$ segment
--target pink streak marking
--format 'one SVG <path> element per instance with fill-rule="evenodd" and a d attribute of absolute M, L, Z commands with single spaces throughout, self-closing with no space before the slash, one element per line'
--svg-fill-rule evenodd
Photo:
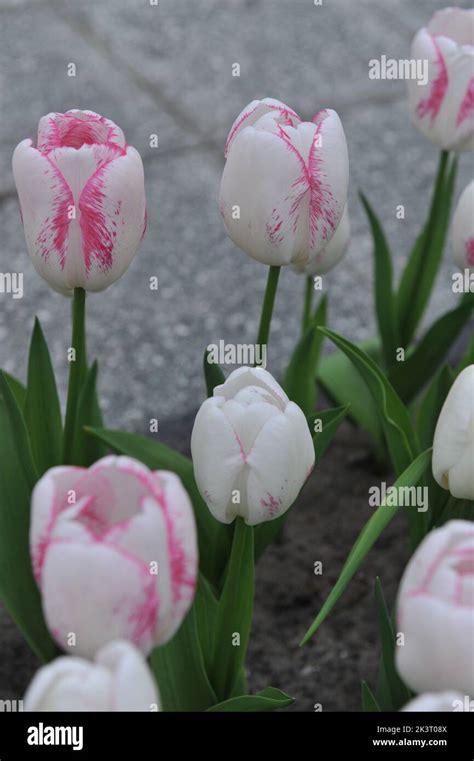
<path fill-rule="evenodd" d="M 456 121 L 456 127 L 459 127 L 466 119 L 471 118 L 474 114 L 474 76 L 470 80 L 464 97 L 459 110 Z"/>
<path fill-rule="evenodd" d="M 435 37 L 433 37 L 432 41 L 436 51 L 438 72 L 436 78 L 432 80 L 429 96 L 420 100 L 416 108 L 417 115 L 421 120 L 427 115 L 430 115 L 432 125 L 438 115 L 448 87 L 448 74 L 445 61 Z"/>
<path fill-rule="evenodd" d="M 267 491 L 268 499 L 266 500 L 262 498 L 260 501 L 260 505 L 265 508 L 267 508 L 270 515 L 275 515 L 282 503 L 281 499 L 277 499 Z"/>
<path fill-rule="evenodd" d="M 36 242 L 41 255 L 46 262 L 51 252 L 51 248 L 55 249 L 57 253 L 61 269 L 64 270 L 66 255 L 66 247 L 69 231 L 69 226 L 72 220 L 69 217 L 70 210 L 74 205 L 74 201 L 72 192 L 64 177 L 55 164 L 46 156 L 45 158 L 49 165 L 53 176 L 57 184 L 51 188 L 55 194 L 52 206 L 52 219 L 47 217 L 37 237 Z M 51 246 L 51 234 L 53 234 L 53 240 Z"/>
<path fill-rule="evenodd" d="M 113 266 L 113 251 L 116 234 L 117 221 L 113 218 L 109 223 L 104 212 L 104 204 L 107 199 L 103 190 L 106 172 L 109 165 L 115 157 L 101 164 L 84 186 L 80 197 L 79 206 L 81 214 L 79 221 L 82 235 L 84 262 L 88 273 L 94 259 L 98 262 L 100 269 L 105 272 Z"/>
<path fill-rule="evenodd" d="M 470 237 L 472 238 L 469 238 L 465 245 L 467 259 L 468 263 L 472 266 L 474 266 L 474 237 Z"/>

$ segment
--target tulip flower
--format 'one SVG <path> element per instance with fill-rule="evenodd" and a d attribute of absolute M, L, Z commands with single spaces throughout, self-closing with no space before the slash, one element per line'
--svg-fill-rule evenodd
<path fill-rule="evenodd" d="M 454 382 L 447 396 L 438 418 L 434 436 L 432 464 L 433 475 L 438 484 L 443 488 L 449 490 L 452 496 L 457 498 L 474 500 L 474 365 L 470 365 L 461 372 Z"/>
<path fill-rule="evenodd" d="M 412 43 L 411 59 L 428 61 L 428 75 L 426 83 L 413 79 L 408 80 L 409 105 L 414 123 L 422 133 L 436 145 L 445 150 L 465 151 L 474 149 L 474 11 L 457 8 L 446 8 L 434 14 L 427 27 L 418 31 Z"/>
<path fill-rule="evenodd" d="M 348 183 L 348 157 L 346 141 L 342 125 L 336 112 L 328 109 L 320 110 L 310 122 L 303 122 L 297 114 L 278 100 L 266 98 L 249 104 L 237 118 L 230 131 L 225 150 L 226 162 L 220 187 L 219 204 L 227 232 L 234 243 L 255 259 L 265 264 L 278 266 L 292 264 L 304 266 L 325 248 L 337 228 L 346 203 Z"/>
<path fill-rule="evenodd" d="M 312 277 L 318 275 L 325 274 L 336 266 L 346 254 L 350 241 L 350 227 L 349 216 L 346 205 L 341 220 L 332 238 L 323 250 L 319 253 L 303 268 L 297 265 L 294 266 L 294 270 Z"/>
<path fill-rule="evenodd" d="M 92 657 L 99 648 L 114 639 L 128 639 L 147 654 L 154 645 L 166 643 L 179 627 L 192 602 L 196 582 L 197 566 L 196 530 L 191 503 L 178 476 L 166 471 L 151 471 L 131 458 L 110 456 L 99 460 L 91 468 L 59 467 L 49 470 L 40 480 L 33 491 L 30 544 L 34 574 L 41 591 L 45 619 L 54 638 L 63 648 L 85 657 Z"/>
<path fill-rule="evenodd" d="M 451 237 L 455 260 L 457 265 L 463 270 L 467 268 L 474 272 L 474 181 L 471 181 L 464 190 L 459 200 L 453 219 L 451 231 Z"/>
<path fill-rule="evenodd" d="M 407 685 L 417 693 L 427 692 L 456 691 L 464 695 L 474 695 L 474 523 L 462 520 L 452 520 L 440 528 L 430 532 L 418 547 L 407 566 L 399 589 L 397 607 L 398 631 L 404 634 L 404 642 L 396 648 L 396 662 L 399 673 Z"/>
<path fill-rule="evenodd" d="M 299 407 L 291 401 L 269 372 L 261 368 L 241 367 L 234 371 L 224 383 L 214 388 L 214 395 L 203 403 L 196 417 L 191 438 L 191 447 L 196 483 L 213 516 L 222 523 L 230 523 L 238 516 L 242 516 L 248 525 L 254 525 L 277 518 L 291 506 L 314 465 L 315 458 L 313 443 L 305 416 Z"/>
<path fill-rule="evenodd" d="M 39 670 L 27 690 L 24 700 L 24 710 L 33 712 L 82 711 L 144 711 L 157 710 L 159 706 L 159 698 L 153 677 L 141 652 L 127 641 L 115 641 L 109 643 L 96 654 L 93 663 L 79 657 L 71 656 L 62 656 Z"/>
<path fill-rule="evenodd" d="M 420 695 L 412 700 L 401 709 L 404 712 L 446 712 L 471 710 L 465 706 L 469 706 L 469 698 L 467 702 L 465 696 L 453 691 L 447 691 L 439 693 L 427 693 Z"/>
<path fill-rule="evenodd" d="M 23 224 L 29 254 L 37 271 L 56 290 L 68 296 L 76 286 L 89 291 L 101 291 L 119 278 L 127 269 L 136 253 L 145 229 L 146 214 L 143 167 L 141 157 L 133 147 L 127 145 L 122 130 L 111 121 L 91 111 L 72 110 L 65 113 L 50 113 L 40 119 L 36 147 L 29 138 L 19 143 L 13 155 L 13 171 L 19 197 Z"/>

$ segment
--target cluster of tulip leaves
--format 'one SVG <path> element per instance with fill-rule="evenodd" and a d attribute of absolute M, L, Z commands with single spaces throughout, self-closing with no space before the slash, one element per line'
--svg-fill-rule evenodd
<path fill-rule="evenodd" d="M 77 352 L 71 366 L 65 418 L 63 422 L 51 357 L 39 321 L 35 321 L 29 355 L 26 387 L 8 373 L 0 372 L 0 597 L 31 648 L 46 663 L 61 654 L 45 624 L 39 591 L 33 576 L 29 548 L 29 532 L 31 495 L 36 482 L 49 468 L 64 464 L 87 467 L 109 451 L 134 457 L 153 470 L 171 470 L 180 477 L 192 501 L 197 525 L 200 560 L 200 575 L 194 604 L 176 635 L 168 644 L 154 649 L 150 659 L 159 687 L 164 710 L 269 711 L 289 705 L 294 700 L 280 690 L 269 687 L 253 695 L 248 695 L 244 668 L 252 621 L 255 563 L 281 529 L 288 515 L 250 529 L 239 518 L 231 525 L 222 524 L 213 518 L 197 489 L 191 460 L 168 446 L 145 436 L 104 429 L 96 392 L 97 362 L 87 367 L 85 339 L 85 293 L 76 288 L 73 305 L 73 328 L 72 345 Z M 313 437 L 317 463 L 322 457 L 347 411 L 347 405 L 316 413 L 315 378 L 322 338 L 318 328 L 324 323 L 326 306 L 324 300 L 311 317 L 307 332 L 294 352 L 285 376 L 285 387 L 290 397 L 303 407 L 312 433 L 315 417 L 323 423 Z M 221 369 L 209 363 L 205 354 L 204 369 L 208 395 L 225 379 Z M 228 646 L 236 632 L 241 640 L 239 646 Z"/>
<path fill-rule="evenodd" d="M 392 254 L 381 224 L 365 196 L 361 192 L 361 200 L 369 221 L 373 242 L 375 308 L 379 335 L 362 342 L 358 345 L 382 368 L 403 402 L 411 404 L 442 363 L 472 314 L 474 303 L 474 294 L 469 292 L 463 295 L 458 306 L 438 318 L 415 344 L 414 337 L 428 303 L 442 259 L 457 169 L 457 159 L 442 150 L 435 185 L 425 225 L 415 242 L 396 290 L 393 283 Z M 339 404 L 350 404 L 349 416 L 371 435 L 377 457 L 382 462 L 387 460 L 382 419 L 378 413 L 370 394 L 357 369 L 343 353 L 338 352 L 321 361 L 318 372 L 318 381 L 329 397 Z M 405 348 L 405 361 L 397 361 L 397 350 L 400 346 Z"/>
<path fill-rule="evenodd" d="M 474 339 L 456 368 L 445 365 L 438 370 L 415 409 L 408 407 L 376 361 L 364 350 L 328 329 L 320 328 L 321 332 L 333 341 L 358 373 L 381 425 L 384 446 L 388 452 L 396 478 L 394 485 L 400 495 L 402 488 L 420 485 L 428 489 L 428 508 L 424 513 L 408 506 L 406 513 L 408 521 L 411 553 L 413 552 L 427 533 L 453 519 L 474 519 L 474 507 L 469 500 L 456 499 L 436 483 L 431 473 L 431 448 L 437 419 L 452 384 L 459 373 L 474 361 Z M 362 701 L 364 710 L 397 710 L 410 699 L 410 693 L 396 672 L 394 664 L 395 641 L 392 617 L 388 614 L 380 580 L 376 580 L 376 603 L 382 651 L 376 697 L 366 683 L 362 683 Z M 389 501 L 382 502 L 362 528 L 331 591 L 313 622 L 304 636 L 301 644 L 305 644 L 317 631 L 342 595 L 376 541 L 401 508 L 392 497 Z"/>

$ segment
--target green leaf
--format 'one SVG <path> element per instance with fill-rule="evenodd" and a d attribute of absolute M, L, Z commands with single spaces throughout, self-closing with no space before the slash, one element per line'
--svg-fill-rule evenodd
<path fill-rule="evenodd" d="M 446 365 L 439 370 L 425 394 L 420 405 L 417 417 L 417 430 L 421 448 L 427 448 L 432 445 L 433 441 L 436 424 L 441 410 L 454 379 L 454 374 L 450 367 Z"/>
<path fill-rule="evenodd" d="M 363 680 L 361 683 L 361 688 L 362 708 L 364 712 L 380 712 L 381 709 L 376 699 L 367 683 Z"/>
<path fill-rule="evenodd" d="M 254 557 L 254 544 L 253 527 L 247 526 L 242 518 L 236 518 L 235 527 L 231 553 L 221 596 L 219 600 L 215 623 L 214 642 L 214 661 L 211 676 L 211 681 L 219 700 L 223 701 L 233 696 L 233 690 L 245 661 L 252 620 L 255 578 Z M 240 638 L 239 646 L 235 646 L 233 635 L 238 631 Z"/>
<path fill-rule="evenodd" d="M 347 405 L 321 411 L 308 417 L 308 424 L 313 437 L 317 464 L 320 462 L 325 452 L 331 443 L 340 425 L 344 419 L 351 405 Z M 314 433 L 314 426 L 316 421 L 320 421 L 323 429 L 319 432 Z"/>
<path fill-rule="evenodd" d="M 416 438 L 408 411 L 379 367 L 369 355 L 343 337 L 325 328 L 318 328 L 321 332 L 332 340 L 348 357 L 353 363 L 367 385 L 380 416 L 386 442 L 396 474 L 401 473 L 409 464 L 418 449 Z"/>
<path fill-rule="evenodd" d="M 31 492 L 37 480 L 37 476 L 27 432 L 22 415 L 5 375 L 0 371 L 0 594 L 7 609 L 35 653 L 44 661 L 51 660 L 59 651 L 50 636 L 44 621 L 39 591 L 33 577 L 29 549 L 30 509 Z"/>
<path fill-rule="evenodd" d="M 194 601 L 194 608 L 196 616 L 197 629 L 206 671 L 209 675 L 211 673 L 214 656 L 213 645 L 213 636 L 218 606 L 218 601 L 209 583 L 202 573 L 200 572 L 198 586 Z"/>
<path fill-rule="evenodd" d="M 327 617 L 367 555 L 385 528 L 390 522 L 398 511 L 398 506 L 387 506 L 384 501 L 369 519 L 360 533 L 346 561 L 339 577 L 319 613 L 305 635 L 301 644 L 305 644 L 314 634 Z M 416 485 L 428 467 L 431 461 L 431 450 L 427 450 L 418 456 L 408 467 L 396 481 L 394 485 L 396 488 Z"/>
<path fill-rule="evenodd" d="M 437 319 L 413 351 L 404 362 L 397 363 L 391 370 L 388 376 L 391 383 L 403 401 L 410 402 L 425 384 L 427 380 L 431 378 L 457 338 L 473 312 L 474 303 L 464 302 L 459 306 Z"/>
<path fill-rule="evenodd" d="M 292 704 L 294 699 L 278 689 L 269 687 L 253 695 L 244 695 L 238 696 L 217 704 L 208 709 L 209 712 L 264 712 L 276 710 L 284 708 Z"/>
<path fill-rule="evenodd" d="M 24 406 L 24 415 L 35 463 L 40 477 L 48 469 L 60 464 L 62 460 L 62 422 L 60 405 L 54 373 L 47 344 L 38 318 L 36 317 L 31 341 L 28 364 L 28 375 L 26 395 Z"/>
<path fill-rule="evenodd" d="M 216 703 L 217 698 L 210 684 L 206 671 L 198 636 L 194 606 L 189 612 L 177 633 L 168 643 L 153 650 L 150 659 L 151 664 L 158 686 L 164 711 L 203 711 Z"/>
<path fill-rule="evenodd" d="M 378 326 L 382 344 L 386 366 L 391 367 L 396 359 L 396 351 L 399 345 L 398 327 L 395 296 L 393 290 L 393 273 L 391 255 L 382 227 L 363 192 L 359 194 L 369 220 L 374 244 L 375 294 L 375 303 Z"/>
<path fill-rule="evenodd" d="M 6 379 L 11 389 L 20 410 L 23 411 L 26 395 L 26 389 L 24 385 L 17 379 L 6 371 L 3 371 Z"/>
<path fill-rule="evenodd" d="M 204 353 L 203 362 L 203 368 L 207 391 L 207 396 L 209 397 L 213 396 L 213 391 L 216 386 L 221 385 L 225 382 L 225 376 L 219 365 L 209 362 L 210 351 L 207 348 Z"/>
<path fill-rule="evenodd" d="M 321 359 L 318 370 L 318 381 L 327 395 L 336 405 L 350 405 L 349 417 L 357 424 L 371 435 L 376 453 L 382 462 L 386 457 L 386 450 L 381 422 L 372 396 L 363 379 L 348 357 L 341 350 Z M 380 360 L 380 339 L 370 339 L 357 345 L 377 362 Z"/>
<path fill-rule="evenodd" d="M 85 428 L 89 433 L 103 441 L 114 451 L 137 459 L 153 470 L 170 470 L 180 477 L 193 503 L 199 539 L 200 567 L 205 576 L 214 584 L 218 585 L 230 551 L 232 528 L 215 520 L 209 511 L 198 490 L 195 482 L 192 461 L 164 444 L 139 435 L 119 431 L 91 428 Z"/>
<path fill-rule="evenodd" d="M 441 261 L 448 224 L 451 204 L 457 169 L 457 160 L 453 159 L 449 165 L 449 154 L 443 150 L 440 155 L 439 166 L 428 217 L 423 230 L 416 242 L 401 278 L 397 298 L 397 307 L 401 332 L 401 344 L 408 348 L 429 300 Z"/>
<path fill-rule="evenodd" d="M 316 389 L 315 380 L 319 356 L 324 336 L 317 331 L 317 327 L 325 324 L 327 309 L 327 295 L 325 294 L 316 309 L 310 325 L 298 342 L 292 355 L 284 376 L 283 386 L 290 399 L 300 407 L 307 416 L 316 409 Z"/>
<path fill-rule="evenodd" d="M 102 420 L 97 397 L 97 382 L 98 364 L 96 360 L 88 370 L 81 389 L 77 405 L 74 436 L 72 444 L 71 461 L 75 466 L 88 467 L 105 455 L 105 447 L 99 438 L 89 436 L 86 429 L 101 425 Z"/>
<path fill-rule="evenodd" d="M 392 625 L 385 601 L 381 584 L 378 576 L 375 583 L 375 597 L 380 637 L 382 653 L 382 662 L 390 698 L 390 706 L 384 706 L 384 710 L 397 710 L 410 700 L 411 694 L 399 677 L 395 665 L 395 637 Z"/>

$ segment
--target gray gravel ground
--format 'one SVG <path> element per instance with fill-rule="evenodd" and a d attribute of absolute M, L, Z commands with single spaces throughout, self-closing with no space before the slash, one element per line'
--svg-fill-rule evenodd
<path fill-rule="evenodd" d="M 46 0 L 0 0 L 0 221 L 2 233 L 0 271 L 23 271 L 26 296 L 20 301 L 0 293 L 0 365 L 24 378 L 32 317 L 38 313 L 46 330 L 64 393 L 67 367 L 66 348 L 69 344 L 68 303 L 39 279 L 26 256 L 10 162 L 17 141 L 34 134 L 39 116 L 50 111 L 89 107 L 114 119 L 144 156 L 150 223 L 142 249 L 125 277 L 103 294 L 88 299 L 89 351 L 100 358 L 102 394 L 109 424 L 145 431 L 150 417 L 169 418 L 191 411 L 202 397 L 201 356 L 206 344 L 220 340 L 253 342 L 266 278 L 265 268 L 245 256 L 226 236 L 215 201 L 223 164 L 222 147 L 233 118 L 253 97 L 276 96 L 308 116 L 322 106 L 337 108 L 343 120 L 350 150 L 353 239 L 346 262 L 324 279 L 331 300 L 331 326 L 354 340 L 373 332 L 371 245 L 366 222 L 356 196 L 361 186 L 379 211 L 392 243 L 397 272 L 425 214 L 438 151 L 418 134 L 407 117 L 404 82 L 368 80 L 368 62 L 374 56 L 406 57 L 413 33 L 445 0 L 360 0 L 325 0 L 321 8 L 309 0 L 160 0 L 157 7 L 145 0 L 109 0 L 77 2 Z M 278 376 L 293 345 L 298 330 L 303 283 L 297 275 L 285 270 L 278 293 L 268 366 Z M 449 251 L 430 310 L 433 316 L 453 303 L 449 277 L 453 269 Z M 463 155 L 459 191 L 466 183 L 473 169 L 471 158 Z M 406 206 L 406 220 L 397 222 L 394 208 L 401 203 Z M 159 292 L 149 292 L 148 278 L 159 276 Z M 241 78 L 230 76 L 233 62 L 241 63 Z M 158 133 L 159 148 L 149 148 L 149 135 Z M 69 62 L 76 63 L 76 78 L 66 76 Z"/>

